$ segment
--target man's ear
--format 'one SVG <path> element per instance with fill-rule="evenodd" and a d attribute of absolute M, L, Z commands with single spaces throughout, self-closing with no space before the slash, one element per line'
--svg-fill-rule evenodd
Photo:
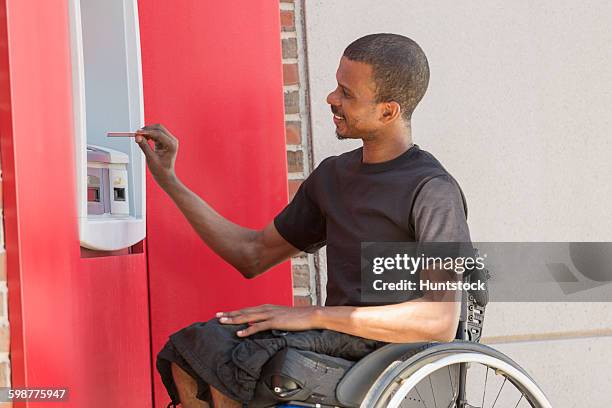
<path fill-rule="evenodd" d="M 386 123 L 390 123 L 400 117 L 401 113 L 401 109 L 400 104 L 394 101 L 384 103 L 383 109 L 382 121 Z"/>

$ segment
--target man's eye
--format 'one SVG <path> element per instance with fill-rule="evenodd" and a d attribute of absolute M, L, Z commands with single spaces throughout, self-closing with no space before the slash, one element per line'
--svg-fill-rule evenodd
<path fill-rule="evenodd" d="M 349 96 L 345 89 L 343 88 L 342 87 L 342 92 L 344 96 L 348 97 Z"/>

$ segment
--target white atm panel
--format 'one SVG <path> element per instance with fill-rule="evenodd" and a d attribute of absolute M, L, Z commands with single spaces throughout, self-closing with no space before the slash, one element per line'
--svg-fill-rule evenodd
<path fill-rule="evenodd" d="M 108 131 L 134 131 L 144 125 L 144 114 L 137 0 L 70 0 L 70 19 L 73 89 L 78 211 L 81 247 L 98 250 L 116 250 L 126 248 L 144 239 L 146 222 L 145 158 L 132 138 L 106 137 Z"/>

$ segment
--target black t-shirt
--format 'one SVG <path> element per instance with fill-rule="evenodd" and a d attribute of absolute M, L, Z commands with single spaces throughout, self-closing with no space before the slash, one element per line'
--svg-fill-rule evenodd
<path fill-rule="evenodd" d="M 328 277 L 326 305 L 361 305 L 360 258 L 361 242 L 470 242 L 465 199 L 456 181 L 431 154 L 414 145 L 395 159 L 380 163 L 362 163 L 362 148 L 324 159 L 300 186 L 294 198 L 274 220 L 277 230 L 290 244 L 303 251 L 311 253 L 327 245 L 327 273 Z"/>

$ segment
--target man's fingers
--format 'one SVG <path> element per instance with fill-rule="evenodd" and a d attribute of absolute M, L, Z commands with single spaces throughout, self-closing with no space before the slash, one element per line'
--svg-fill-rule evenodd
<path fill-rule="evenodd" d="M 275 310 L 279 308 L 279 306 L 268 304 L 265 304 L 256 306 L 228 312 L 217 312 L 216 316 L 222 324 L 238 324 L 268 320 L 272 318 Z"/>
<path fill-rule="evenodd" d="M 172 136 L 172 135 L 169 131 L 164 125 L 160 124 L 158 125 L 160 130 L 161 130 L 167 134 Z"/>
<path fill-rule="evenodd" d="M 248 313 L 255 313 L 264 311 L 268 311 L 274 308 L 274 305 L 265 304 L 246 308 L 228 312 L 217 312 L 215 317 L 219 318 L 224 316 L 229 317 L 233 317 Z"/>
<path fill-rule="evenodd" d="M 243 309 L 241 309 L 241 312 L 248 313 L 256 312 L 265 311 L 271 310 L 271 305 L 265 304 L 261 305 L 260 305 Z"/>
<path fill-rule="evenodd" d="M 145 138 L 153 140 L 155 143 L 165 147 L 175 146 L 177 144 L 177 140 L 172 136 L 168 133 L 158 128 L 154 128 L 151 126 L 146 126 L 135 132 L 139 135 L 143 135 Z"/>
<path fill-rule="evenodd" d="M 141 128 L 142 131 L 147 132 L 161 132 L 161 133 L 166 135 L 172 139 L 174 139 L 174 136 L 169 131 L 166 127 L 161 124 L 151 124 L 153 125 L 148 125 Z"/>
<path fill-rule="evenodd" d="M 271 324 L 267 321 L 265 322 L 251 324 L 248 328 L 237 331 L 236 334 L 240 337 L 244 337 L 263 331 L 268 330 L 271 328 Z"/>
<path fill-rule="evenodd" d="M 142 129 L 139 129 L 136 133 L 137 135 L 141 135 L 148 139 L 152 140 L 156 142 L 164 140 L 164 136 L 165 136 L 161 131 L 152 129 L 146 130 Z"/>
<path fill-rule="evenodd" d="M 147 139 L 145 138 L 141 138 L 138 140 L 137 138 L 136 142 L 139 146 L 145 155 L 147 161 L 151 160 L 154 155 L 154 153 L 148 143 Z"/>
<path fill-rule="evenodd" d="M 224 324 L 239 324 L 253 322 L 257 322 L 264 321 L 270 318 L 270 315 L 266 313 L 245 313 L 240 315 L 232 316 L 228 316 L 220 317 L 219 321 Z"/>
<path fill-rule="evenodd" d="M 160 126 L 162 125 L 158 124 L 150 124 L 152 125 L 147 125 L 141 128 L 141 129 L 146 130 L 161 130 Z"/>
<path fill-rule="evenodd" d="M 243 312 L 242 310 L 238 310 L 236 311 L 224 312 L 220 312 L 216 313 L 216 317 L 218 318 L 225 317 L 233 317 L 241 315 Z"/>

